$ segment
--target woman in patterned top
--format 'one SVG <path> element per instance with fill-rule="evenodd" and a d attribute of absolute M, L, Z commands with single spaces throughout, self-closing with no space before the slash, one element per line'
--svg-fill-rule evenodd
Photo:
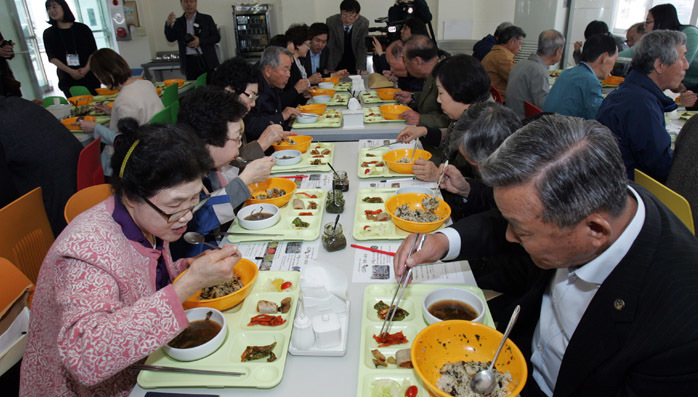
<path fill-rule="evenodd" d="M 201 256 L 172 262 L 168 244 L 180 238 L 186 230 L 186 225 L 201 203 L 202 178 L 214 165 L 204 144 L 182 126 L 147 126 L 136 129 L 135 119 L 123 119 L 119 127 L 123 133 L 116 141 L 112 164 L 115 174 L 112 183 L 114 195 L 75 218 L 55 241 L 42 264 L 34 297 L 26 349 L 21 370 L 20 394 L 28 396 L 105 395 L 127 395 L 136 383 L 138 371 L 132 367 L 171 340 L 187 327 L 188 322 L 181 303 L 200 289 L 230 280 L 240 255 L 236 248 L 228 246 Z M 173 284 L 172 280 L 188 267 L 189 271 Z"/>

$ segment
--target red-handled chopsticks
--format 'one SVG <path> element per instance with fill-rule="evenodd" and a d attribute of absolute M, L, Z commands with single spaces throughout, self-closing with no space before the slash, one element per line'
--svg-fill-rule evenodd
<path fill-rule="evenodd" d="M 383 254 L 393 256 L 395 256 L 395 253 L 386 251 L 384 251 L 368 247 L 352 244 L 351 243 L 351 247 L 358 248 L 356 249 L 361 249 L 369 251 Z"/>
<path fill-rule="evenodd" d="M 306 178 L 309 176 L 307 175 L 296 175 L 292 176 L 278 176 L 282 178 L 293 179 L 302 178 Z"/>

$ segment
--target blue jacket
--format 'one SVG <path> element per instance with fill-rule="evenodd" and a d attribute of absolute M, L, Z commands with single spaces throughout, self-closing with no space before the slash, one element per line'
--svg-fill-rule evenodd
<path fill-rule="evenodd" d="M 563 71 L 552 86 L 544 103 L 542 110 L 545 112 L 550 112 L 570 116 L 580 117 L 586 119 L 594 119 L 599 108 L 603 100 L 601 84 L 595 73 L 586 63 L 582 62 L 578 66 Z"/>
<path fill-rule="evenodd" d="M 473 56 L 479 60 L 482 61 L 489 52 L 493 46 L 497 44 L 497 42 L 494 36 L 489 34 L 484 37 L 474 45 L 473 50 Z"/>
<path fill-rule="evenodd" d="M 662 183 L 666 180 L 673 161 L 673 155 L 670 136 L 666 131 L 664 113 L 676 109 L 677 105 L 672 99 L 663 94 L 659 88 L 648 76 L 636 71 L 631 71 L 623 83 L 604 100 L 597 114 L 597 120 L 609 128 L 616 135 L 629 179 L 634 180 L 634 171 L 636 167 Z"/>

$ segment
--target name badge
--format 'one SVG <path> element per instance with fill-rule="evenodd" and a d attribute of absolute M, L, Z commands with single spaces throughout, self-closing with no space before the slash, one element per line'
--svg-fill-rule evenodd
<path fill-rule="evenodd" d="M 80 66 L 79 54 L 67 54 L 67 65 L 70 66 Z"/>

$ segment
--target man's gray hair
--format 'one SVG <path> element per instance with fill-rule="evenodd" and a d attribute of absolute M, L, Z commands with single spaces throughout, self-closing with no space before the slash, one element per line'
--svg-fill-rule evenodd
<path fill-rule="evenodd" d="M 543 206 L 542 221 L 554 224 L 561 228 L 566 228 L 577 224 L 593 212 L 606 211 L 612 216 L 618 216 L 625 207 L 628 183 L 624 164 L 615 138 L 609 129 L 596 121 L 558 115 L 549 115 L 530 123 L 509 137 L 496 152 L 479 165 L 484 183 L 494 187 L 508 187 L 532 183 Z"/>
<path fill-rule="evenodd" d="M 451 148 L 455 150 L 462 147 L 464 152 L 471 160 L 479 163 L 483 161 L 497 149 L 505 139 L 522 126 L 521 121 L 518 115 L 510 109 L 495 102 L 484 101 L 476 103 L 469 107 L 458 120 L 450 133 L 454 135 L 450 141 L 456 146 Z"/>
<path fill-rule="evenodd" d="M 502 22 L 502 23 L 498 25 L 493 35 L 493 36 L 498 37 L 504 29 L 508 27 L 513 26 L 513 23 L 509 22 Z"/>
<path fill-rule="evenodd" d="M 538 46 L 537 53 L 538 55 L 549 56 L 554 54 L 558 49 L 562 49 L 564 46 L 566 41 L 562 33 L 554 29 L 546 30 L 541 32 L 538 38 Z"/>
<path fill-rule="evenodd" d="M 662 63 L 668 65 L 673 65 L 678 59 L 677 45 L 685 45 L 687 41 L 687 36 L 683 32 L 667 30 L 655 30 L 643 35 L 639 42 L 635 44 L 632 59 L 632 68 L 646 75 L 648 75 L 654 71 L 654 63 L 657 58 Z"/>
<path fill-rule="evenodd" d="M 274 68 L 278 67 L 281 63 L 281 54 L 285 54 L 292 58 L 293 58 L 293 54 L 287 49 L 282 47 L 274 46 L 268 46 L 264 51 L 259 62 L 259 69 L 262 70 L 268 65 Z"/>

